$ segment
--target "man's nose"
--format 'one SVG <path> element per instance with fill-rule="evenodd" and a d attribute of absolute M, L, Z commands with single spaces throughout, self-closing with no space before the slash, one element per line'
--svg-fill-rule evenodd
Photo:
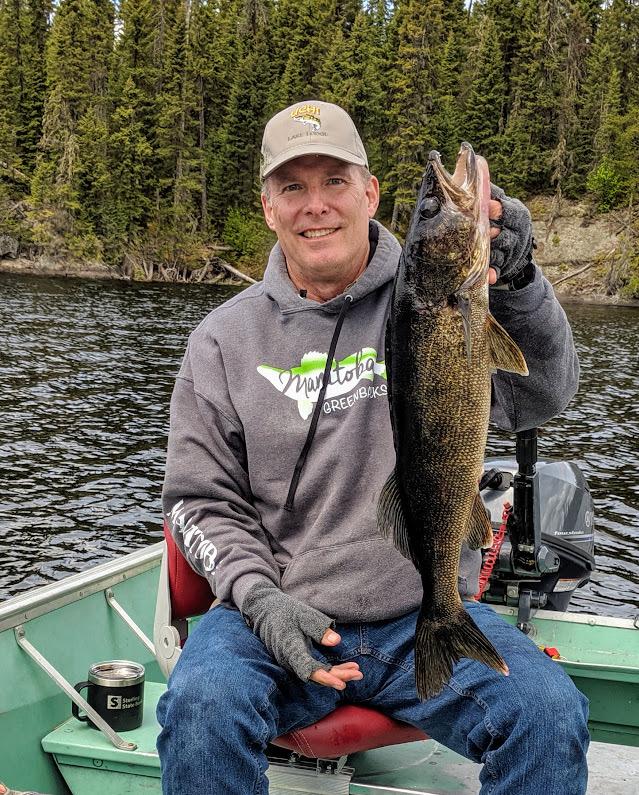
<path fill-rule="evenodd" d="M 309 214 L 316 215 L 321 215 L 328 211 L 328 206 L 325 193 L 322 187 L 310 187 L 307 191 L 305 211 Z"/>

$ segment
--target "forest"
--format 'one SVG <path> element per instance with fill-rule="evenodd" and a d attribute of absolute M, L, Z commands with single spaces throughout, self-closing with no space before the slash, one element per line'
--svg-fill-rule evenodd
<path fill-rule="evenodd" d="M 540 194 L 590 200 L 594 212 L 636 207 L 639 190 L 639 0 L 443 0 L 56 0 L 0 0 L 0 232 L 17 237 L 22 251 L 98 261 L 151 278 L 164 266 L 192 274 L 224 248 L 247 267 L 261 267 L 271 240 L 259 213 L 259 147 L 264 123 L 275 112 L 297 100 L 318 99 L 340 103 L 354 118 L 368 151 L 371 171 L 380 179 L 383 200 L 377 217 L 402 236 L 429 150 L 437 148 L 450 166 L 463 139 L 489 160 L 493 181 L 521 199 Z"/>

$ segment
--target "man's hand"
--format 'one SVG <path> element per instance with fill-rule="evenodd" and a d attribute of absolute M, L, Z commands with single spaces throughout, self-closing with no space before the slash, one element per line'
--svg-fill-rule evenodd
<path fill-rule="evenodd" d="M 502 189 L 491 183 L 491 198 L 489 202 L 489 218 L 491 222 L 490 236 L 491 240 L 489 284 L 511 282 L 520 275 L 531 262 L 533 245 L 532 224 L 529 210 L 521 201 L 508 197 Z"/>
<path fill-rule="evenodd" d="M 341 690 L 345 689 L 347 681 L 360 680 L 364 677 L 359 669 L 359 665 L 354 662 L 348 662 L 334 666 L 328 670 L 322 669 L 316 670 L 309 678 L 319 684 Z M 341 638 L 339 634 L 328 628 L 320 642 L 324 645 L 331 646 L 335 646 L 341 642 Z"/>
<path fill-rule="evenodd" d="M 348 681 L 363 678 L 356 663 L 345 663 L 332 667 L 315 659 L 309 652 L 309 639 L 328 646 L 336 646 L 342 638 L 331 629 L 333 623 L 330 618 L 292 596 L 284 593 L 269 580 L 255 584 L 250 588 L 244 600 L 242 612 L 250 625 L 272 655 L 281 666 L 294 673 L 303 681 L 311 680 L 342 691 Z"/>
<path fill-rule="evenodd" d="M 495 221 L 501 219 L 503 212 L 503 208 L 501 202 L 494 199 L 489 199 L 489 219 Z M 491 286 L 495 284 L 498 278 L 497 272 L 494 267 L 489 267 L 488 280 L 489 285 Z M 498 226 L 491 226 L 490 229 L 491 247 L 492 246 L 492 242 L 500 233 L 502 229 Z"/>

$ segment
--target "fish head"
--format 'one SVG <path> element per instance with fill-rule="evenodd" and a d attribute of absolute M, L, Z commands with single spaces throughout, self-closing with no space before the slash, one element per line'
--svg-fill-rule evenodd
<path fill-rule="evenodd" d="M 489 262 L 490 244 L 488 210 L 490 195 L 490 183 L 487 162 L 475 154 L 470 144 L 462 142 L 454 171 L 451 175 L 442 164 L 440 154 L 435 151 L 430 153 L 404 247 L 404 263 L 405 277 L 419 298 L 434 300 L 460 293 L 479 283 L 486 281 Z"/>

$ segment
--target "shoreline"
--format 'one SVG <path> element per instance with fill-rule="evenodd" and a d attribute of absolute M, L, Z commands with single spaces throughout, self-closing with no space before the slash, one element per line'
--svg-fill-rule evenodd
<path fill-rule="evenodd" d="M 187 282 L 159 280 L 135 280 L 118 273 L 111 267 L 99 263 L 87 264 L 64 263 L 48 259 L 39 260 L 0 258 L 0 273 L 45 277 L 66 278 L 78 278 L 100 280 L 107 280 L 145 284 L 189 284 L 229 286 L 244 286 L 245 282 L 229 278 L 213 281 Z M 585 304 L 639 308 L 639 299 L 624 298 L 617 295 L 610 295 L 591 289 L 581 292 L 575 292 L 556 288 L 555 292 L 561 303 Z M 550 278 L 548 272 L 552 267 L 539 265 L 547 278 Z"/>

